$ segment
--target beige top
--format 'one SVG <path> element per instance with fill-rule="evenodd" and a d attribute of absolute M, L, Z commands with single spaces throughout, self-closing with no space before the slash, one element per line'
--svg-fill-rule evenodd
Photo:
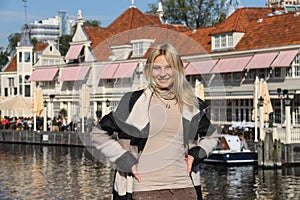
<path fill-rule="evenodd" d="M 191 179 L 186 173 L 185 150 L 183 144 L 183 139 L 182 116 L 179 106 L 175 100 L 164 100 L 154 96 L 153 97 L 149 106 L 150 128 L 149 137 L 139 160 L 138 167 L 138 172 L 141 177 L 141 182 L 134 181 L 134 191 L 145 191 L 163 189 L 171 189 L 193 187 Z"/>

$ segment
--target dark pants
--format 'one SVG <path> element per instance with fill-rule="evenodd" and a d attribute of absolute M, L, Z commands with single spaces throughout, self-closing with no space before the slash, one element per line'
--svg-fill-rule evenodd
<path fill-rule="evenodd" d="M 118 195 L 118 194 L 114 189 L 113 192 L 113 200 L 132 200 L 132 194 L 130 193 L 126 193 L 126 195 L 122 196 Z"/>
<path fill-rule="evenodd" d="M 197 200 L 197 194 L 195 188 L 191 187 L 193 188 L 170 189 L 156 190 L 152 191 L 148 191 L 134 192 L 133 197 L 134 200 L 150 200 L 148 199 L 155 200 L 181 200 L 185 199 L 192 200 Z"/>

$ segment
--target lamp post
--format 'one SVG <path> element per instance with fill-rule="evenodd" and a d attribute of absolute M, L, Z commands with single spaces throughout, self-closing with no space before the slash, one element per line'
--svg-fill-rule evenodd
<path fill-rule="evenodd" d="M 50 100 L 50 110 L 51 108 L 50 118 L 53 118 L 53 114 L 54 110 L 53 99 L 54 101 L 55 95 L 54 94 L 50 94 L 49 96 Z"/>
<path fill-rule="evenodd" d="M 281 128 L 283 123 L 284 122 L 284 118 L 283 115 L 284 117 L 283 110 L 283 98 L 287 96 L 288 94 L 288 90 L 286 89 L 277 88 L 278 97 L 280 98 L 280 108 L 281 106 L 280 110 L 281 116 L 280 115 L 280 120 Z"/>
<path fill-rule="evenodd" d="M 43 131 L 45 131 L 46 133 L 47 129 L 47 112 L 46 114 L 47 110 L 47 101 L 45 100 L 43 101 L 44 107 L 44 114 L 43 127 Z"/>
<path fill-rule="evenodd" d="M 109 111 L 109 109 L 111 102 L 109 99 L 105 99 L 107 100 L 103 101 L 103 107 L 104 105 L 103 112 L 104 115 L 108 113 Z"/>
<path fill-rule="evenodd" d="M 109 107 L 110 105 L 110 100 L 108 99 L 104 102 L 106 103 L 106 107 Z"/>
<path fill-rule="evenodd" d="M 283 119 L 283 102 L 282 89 L 281 88 L 277 88 L 278 97 L 280 98 L 280 123 L 282 127 Z"/>
<path fill-rule="evenodd" d="M 264 110 L 263 108 L 264 100 L 262 96 L 260 96 L 259 100 L 258 98 L 259 106 L 259 120 L 260 128 L 259 126 L 260 130 L 260 135 L 259 137 L 262 141 L 264 138 L 264 133 L 263 129 L 264 125 Z"/>
<path fill-rule="evenodd" d="M 286 128 L 286 143 L 289 144 L 291 143 L 291 121 L 290 110 L 290 106 L 291 100 L 288 95 L 287 95 L 285 99 L 284 98 L 285 104 L 285 112 Z"/>

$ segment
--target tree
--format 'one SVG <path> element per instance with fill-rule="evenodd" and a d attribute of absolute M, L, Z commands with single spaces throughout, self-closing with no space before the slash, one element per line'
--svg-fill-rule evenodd
<path fill-rule="evenodd" d="M 8 55 L 9 55 L 7 51 L 4 51 L 3 47 L 0 47 L 0 70 L 2 70 L 3 66 L 5 66 L 7 64 L 8 60 Z"/>
<path fill-rule="evenodd" d="M 62 117 L 66 117 L 67 115 L 67 110 L 65 108 L 61 108 L 63 109 L 60 109 L 59 113 Z"/>
<path fill-rule="evenodd" d="M 225 10 L 224 5 L 225 0 L 161 0 L 163 6 L 164 14 L 164 20 L 166 20 L 170 23 L 180 24 L 184 24 L 188 27 L 192 29 L 210 26 L 216 24 L 220 22 L 220 16 L 224 17 Z M 148 4 L 149 8 L 148 13 L 156 13 L 158 7 L 152 3 Z"/>
<path fill-rule="evenodd" d="M 89 20 L 85 22 L 84 21 L 84 26 L 90 26 L 99 27 L 97 26 L 101 25 L 101 21 L 93 20 Z"/>
<path fill-rule="evenodd" d="M 32 44 L 35 45 L 39 42 L 38 41 L 37 38 L 33 37 L 35 38 L 32 38 Z"/>
<path fill-rule="evenodd" d="M 59 37 L 59 50 L 62 56 L 65 56 L 66 55 L 70 45 L 70 43 L 72 40 L 73 35 L 61 35 L 63 36 Z"/>
<path fill-rule="evenodd" d="M 10 35 L 9 35 L 8 39 L 9 43 L 7 49 L 9 54 L 10 54 L 15 51 L 18 43 L 20 39 L 21 35 L 20 33 L 14 33 Z"/>

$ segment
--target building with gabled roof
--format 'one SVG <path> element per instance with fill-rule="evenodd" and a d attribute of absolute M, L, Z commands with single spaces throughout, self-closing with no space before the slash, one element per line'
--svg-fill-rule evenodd
<path fill-rule="evenodd" d="M 143 13 L 138 9 L 137 8 L 132 6 L 126 10 L 110 24 L 107 28 L 108 29 L 113 31 L 116 33 L 124 32 L 125 31 L 138 28 L 144 26 L 151 26 L 160 25 L 161 23 L 160 19 L 158 15 L 151 14 L 147 14 Z"/>
<path fill-rule="evenodd" d="M 135 7 L 131 7 L 126 10 L 106 28 L 83 26 L 84 20 L 80 12 L 77 21 L 77 27 L 68 52 L 64 59 L 66 63 L 51 66 L 58 69 L 55 78 L 51 79 L 46 77 L 42 80 L 31 80 L 32 87 L 42 86 L 45 93 L 45 99 L 52 102 L 52 113 L 48 113 L 51 117 L 56 116 L 61 108 L 65 108 L 68 112 L 68 119 L 75 119 L 79 121 L 87 117 L 94 117 L 97 110 L 105 114 L 116 107 L 124 92 L 139 88 L 146 81 L 142 75 L 145 61 L 150 49 L 159 43 L 168 42 L 174 45 L 183 59 L 188 80 L 193 86 L 199 80 L 204 84 L 205 99 L 210 105 L 208 112 L 213 122 L 220 125 L 230 125 L 242 122 L 253 127 L 252 112 L 254 105 L 254 82 L 256 77 L 268 83 L 271 100 L 274 110 L 272 115 L 274 123 L 278 125 L 284 124 L 280 116 L 282 112 L 281 105 L 283 94 L 277 92 L 279 88 L 288 90 L 289 95 L 292 99 L 293 118 L 292 125 L 300 124 L 300 99 L 299 95 L 300 91 L 296 84 L 300 77 L 299 54 L 300 43 L 297 30 L 300 18 L 297 12 L 292 13 L 271 15 L 273 8 L 240 8 L 220 24 L 214 26 L 192 30 L 183 25 L 163 24 L 159 15 L 151 15 L 143 13 Z M 34 66 L 34 71 L 43 69 L 43 63 Z M 89 99 L 82 99 L 86 91 L 90 91 Z M 89 115 L 83 113 L 83 107 L 89 111 Z"/>

